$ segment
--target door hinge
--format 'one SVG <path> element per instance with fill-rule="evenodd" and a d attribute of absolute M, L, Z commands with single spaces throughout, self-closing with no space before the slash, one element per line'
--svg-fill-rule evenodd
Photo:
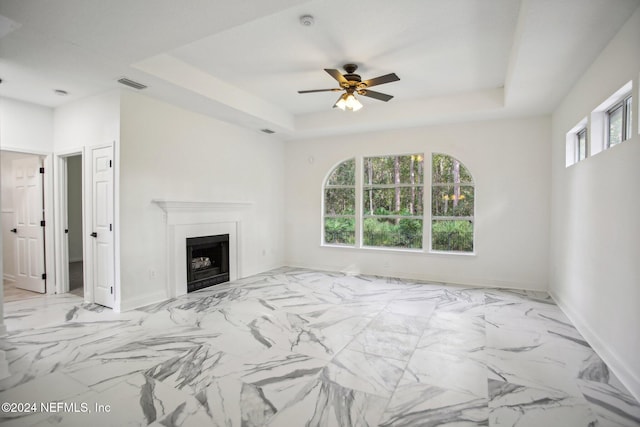
<path fill-rule="evenodd" d="M 112 225 L 111 223 L 109 227 L 110 231 L 114 231 L 112 229 Z"/>
<path fill-rule="evenodd" d="M 46 280 L 47 276 L 46 273 L 43 273 L 41 277 L 43 279 L 41 280 Z"/>
<path fill-rule="evenodd" d="M 110 289 L 110 293 L 113 294 L 113 286 L 111 286 Z"/>
<path fill-rule="evenodd" d="M 44 167 L 40 167 L 39 169 L 39 173 L 43 174 L 45 173 L 45 169 Z"/>
<path fill-rule="evenodd" d="M 43 219 L 41 222 L 40 220 L 40 225 L 43 227 L 45 227 L 45 222 Z"/>
<path fill-rule="evenodd" d="M 111 169 L 112 165 L 112 160 L 109 160 L 109 166 Z"/>

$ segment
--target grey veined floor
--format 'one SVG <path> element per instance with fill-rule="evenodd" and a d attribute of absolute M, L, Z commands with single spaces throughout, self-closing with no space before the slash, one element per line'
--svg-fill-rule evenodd
<path fill-rule="evenodd" d="M 31 403 L 66 401 L 67 406 L 47 407 L 49 411 L 26 415 L 11 414 L 6 425 L 97 425 L 344 426 L 537 426 L 548 427 L 640 425 L 640 407 L 545 293 L 472 288 L 283 268 L 198 292 L 132 312 L 116 314 L 67 295 L 7 303 L 5 309 L 10 336 L 2 341 L 13 376 L 0 382 L 0 402 Z"/>

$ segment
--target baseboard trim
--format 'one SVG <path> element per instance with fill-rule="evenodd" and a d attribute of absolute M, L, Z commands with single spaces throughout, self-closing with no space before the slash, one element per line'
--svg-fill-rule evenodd
<path fill-rule="evenodd" d="M 408 273 L 389 269 L 384 271 L 371 270 L 351 265 L 344 267 L 340 267 L 329 265 L 308 265 L 304 263 L 290 262 L 283 265 L 291 267 L 331 272 L 340 272 L 349 275 L 363 275 L 394 278 L 446 285 L 459 286 L 464 286 L 478 288 L 507 289 L 541 292 L 547 292 L 547 284 L 545 283 L 538 285 L 530 283 L 524 283 L 511 281 L 491 280 L 471 278 L 460 278 L 452 280 L 448 278 L 419 273 Z"/>
<path fill-rule="evenodd" d="M 15 282 L 15 276 L 7 273 L 4 273 L 3 276 L 3 281 L 12 282 L 12 283 Z"/>
<path fill-rule="evenodd" d="M 596 333 L 593 330 L 582 316 L 554 292 L 550 288 L 549 293 L 556 303 L 569 318 L 576 327 L 580 333 L 629 391 L 637 400 L 640 400 L 640 380 L 635 376 L 633 372 L 610 348 L 602 338 Z"/>
<path fill-rule="evenodd" d="M 148 294 L 142 295 L 120 302 L 120 312 L 123 312 L 132 310 L 152 304 L 164 301 L 168 299 L 165 291 L 163 290 Z"/>

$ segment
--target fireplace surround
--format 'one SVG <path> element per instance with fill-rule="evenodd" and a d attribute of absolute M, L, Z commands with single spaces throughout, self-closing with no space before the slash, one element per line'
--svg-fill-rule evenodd
<path fill-rule="evenodd" d="M 186 294 L 188 289 L 187 282 L 186 244 L 186 238 L 225 234 L 229 234 L 229 282 L 243 277 L 244 266 L 243 261 L 246 248 L 244 241 L 244 232 L 254 215 L 253 202 L 220 202 L 176 201 L 155 199 L 151 202 L 163 210 L 163 221 L 166 227 L 166 255 L 167 275 L 166 294 L 168 298 Z"/>

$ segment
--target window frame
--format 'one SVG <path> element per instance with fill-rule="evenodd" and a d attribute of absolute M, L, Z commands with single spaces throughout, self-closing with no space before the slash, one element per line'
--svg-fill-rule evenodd
<path fill-rule="evenodd" d="M 577 163 L 589 157 L 589 138 L 587 128 L 586 126 L 579 130 L 575 134 L 575 159 L 574 163 Z M 580 148 L 580 140 L 581 136 L 584 136 L 585 145 L 584 150 L 584 154 L 582 151 Z M 585 155 L 581 158 L 581 154 Z"/>
<path fill-rule="evenodd" d="M 631 123 L 632 125 L 632 93 L 630 92 L 625 95 L 617 102 L 608 108 L 605 113 L 605 148 L 608 149 L 620 144 L 630 138 L 632 134 Z M 611 145 L 611 115 L 619 110 L 621 111 L 621 138 L 618 143 Z"/>
<path fill-rule="evenodd" d="M 322 202 L 321 207 L 322 211 L 321 232 L 321 242 L 322 246 L 344 247 L 355 248 L 359 246 L 358 235 L 358 200 L 357 193 L 358 183 L 357 176 L 358 170 L 356 157 L 351 157 L 337 163 L 331 168 L 323 181 L 322 190 Z M 352 218 L 354 222 L 354 244 L 326 242 L 326 218 Z M 330 214 L 326 212 L 326 205 L 327 201 L 326 192 L 327 189 L 353 189 L 354 193 L 354 212 L 352 215 L 346 214 Z M 328 184 L 329 180 L 338 167 L 349 161 L 354 161 L 354 185 L 338 184 Z"/>
<path fill-rule="evenodd" d="M 456 184 L 452 182 L 435 182 L 432 169 L 430 174 L 431 186 L 430 205 L 429 240 L 429 252 L 435 254 L 475 255 L 476 251 L 476 235 L 475 218 L 476 196 L 476 188 L 475 179 L 465 164 L 456 157 L 452 155 L 440 152 L 432 152 L 430 165 L 433 169 L 433 161 L 435 155 L 443 155 L 451 158 L 459 162 L 467 171 L 471 179 L 470 183 L 464 182 L 457 185 L 473 188 L 473 216 L 437 216 L 433 214 L 433 189 L 437 187 L 449 187 Z M 434 239 L 433 232 L 433 221 L 467 221 L 471 222 L 473 227 L 472 246 L 472 251 L 467 251 L 443 250 L 434 249 L 433 244 Z"/>
<path fill-rule="evenodd" d="M 476 195 L 476 182 L 471 172 L 462 161 L 450 154 L 439 152 L 430 152 L 430 162 L 426 162 L 427 156 L 423 153 L 412 153 L 361 155 L 346 158 L 334 164 L 326 174 L 321 187 L 322 197 L 320 217 L 321 221 L 321 227 L 320 246 L 323 247 L 370 251 L 411 253 L 418 254 L 430 254 L 440 256 L 475 256 L 477 246 L 475 221 Z M 365 202 L 364 198 L 366 190 L 370 188 L 396 188 L 396 184 L 365 184 L 365 159 L 372 158 L 392 158 L 399 156 L 421 156 L 423 164 L 422 181 L 417 183 L 399 183 L 400 188 L 409 188 L 414 187 L 422 191 L 422 215 L 373 215 L 365 214 Z M 465 168 L 472 182 L 463 182 L 459 185 L 473 188 L 473 216 L 433 216 L 433 155 L 444 155 L 456 160 Z M 364 221 L 368 218 L 412 219 L 418 219 L 422 221 L 422 229 L 421 248 L 416 248 L 393 246 L 376 246 L 364 245 Z M 433 222 L 441 220 L 469 221 L 473 224 L 472 251 L 450 251 L 433 249 Z M 354 215 L 342 214 L 326 214 L 326 190 L 337 188 L 354 189 Z M 327 218 L 352 218 L 354 222 L 354 244 L 326 242 L 325 227 Z M 332 186 L 328 184 L 334 172 L 339 166 L 348 161 L 354 161 L 354 185 L 337 184 Z M 456 183 L 437 183 L 436 186 L 452 186 Z M 425 209 L 429 209 L 429 217 Z"/>
<path fill-rule="evenodd" d="M 425 218 L 425 195 L 424 191 L 426 175 L 424 165 L 425 153 L 414 153 L 407 154 L 390 154 L 361 156 L 361 173 L 360 171 L 361 183 L 360 190 L 358 195 L 360 198 L 360 210 L 359 214 L 360 220 L 360 230 L 359 237 L 360 243 L 359 248 L 384 250 L 423 251 L 424 247 Z M 419 248 L 388 246 L 365 245 L 364 240 L 364 228 L 365 220 L 370 218 L 377 219 L 412 219 L 422 221 L 422 237 Z M 422 182 L 413 184 L 409 183 L 391 184 L 367 184 L 364 177 L 366 160 L 372 158 L 382 158 L 409 157 L 420 156 L 423 162 L 423 167 Z M 415 188 L 422 191 L 422 215 L 405 215 L 393 214 L 383 215 L 367 214 L 365 210 L 365 204 L 364 195 L 366 191 L 377 189 L 395 189 L 398 188 Z"/>

